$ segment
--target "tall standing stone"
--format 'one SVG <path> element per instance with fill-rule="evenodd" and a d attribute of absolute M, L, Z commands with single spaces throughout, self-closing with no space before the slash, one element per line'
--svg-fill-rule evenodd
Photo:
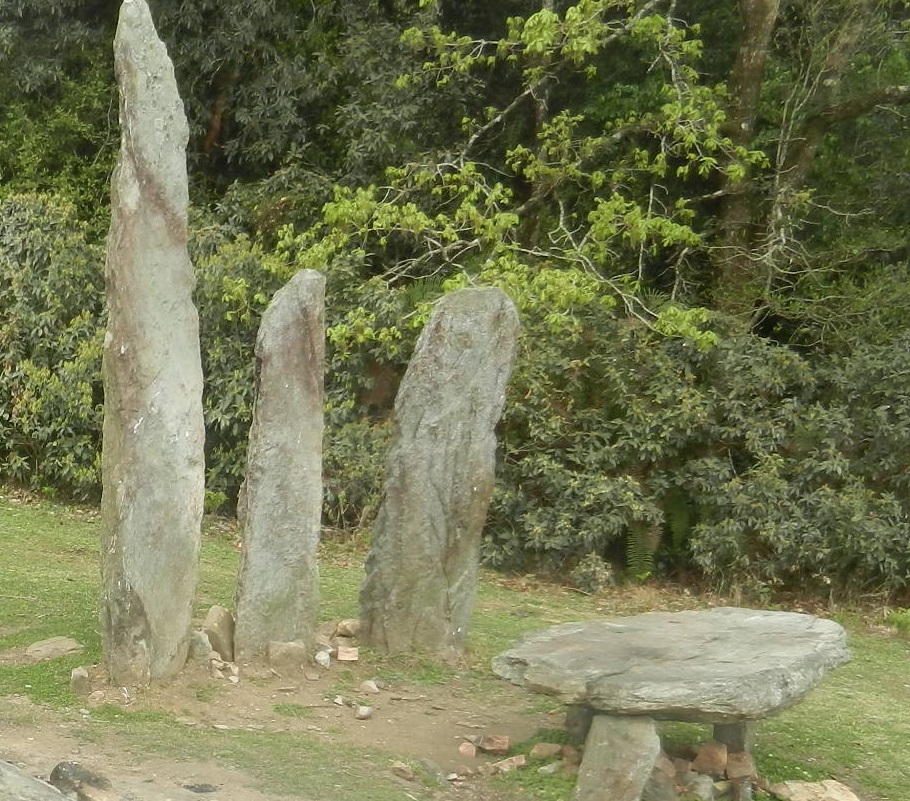
<path fill-rule="evenodd" d="M 471 288 L 458 291 L 441 299 L 420 337 L 395 401 L 395 431 L 389 455 L 382 504 L 376 521 L 361 595 L 361 639 L 382 651 L 426 650 L 447 658 L 462 653 L 475 597 L 481 536 L 494 486 L 495 429 L 504 405 L 506 385 L 516 357 L 519 320 L 513 303 L 497 288 Z"/>
<path fill-rule="evenodd" d="M 296 275 L 275 296 L 263 316 L 255 345 L 257 394 L 250 436 L 244 489 L 239 512 L 243 529 L 243 553 L 238 588 L 234 643 L 236 659 L 248 659 L 265 653 L 270 641 L 313 643 L 318 611 L 318 573 L 317 558 L 322 506 L 322 465 L 324 345 L 324 276 L 308 269 Z"/>
<path fill-rule="evenodd" d="M 103 431 L 102 564 L 101 622 L 104 658 L 112 680 L 119 684 L 141 684 L 178 673 L 186 661 L 193 595 L 196 587 L 204 486 L 204 428 L 202 406 L 202 378 L 197 313 L 192 301 L 195 274 L 187 252 L 188 195 L 185 156 L 188 128 L 166 47 L 158 38 L 145 0 L 123 0 L 114 44 L 115 66 L 120 92 L 121 153 L 112 180 L 112 218 L 105 271 L 109 316 L 103 351 L 105 406 Z"/>

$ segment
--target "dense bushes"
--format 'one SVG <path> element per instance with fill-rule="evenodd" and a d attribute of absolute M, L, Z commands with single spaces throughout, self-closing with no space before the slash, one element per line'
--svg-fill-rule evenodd
<path fill-rule="evenodd" d="M 540 266 L 535 279 L 518 280 L 512 271 L 487 271 L 482 280 L 507 286 L 521 309 L 525 333 L 500 432 L 499 483 L 488 525 L 484 556 L 495 567 L 564 571 L 599 558 L 624 566 L 633 577 L 694 567 L 721 582 L 745 584 L 759 592 L 797 584 L 802 587 L 900 590 L 910 580 L 910 526 L 907 503 L 910 456 L 910 405 L 903 385 L 910 368 L 910 342 L 906 336 L 814 361 L 789 348 L 753 336 L 724 334 L 721 318 L 710 322 L 719 337 L 666 337 L 620 312 L 596 283 Z M 101 415 L 100 350 L 104 323 L 102 277 L 103 251 L 66 205 L 43 197 L 15 196 L 0 205 L 0 386 L 3 478 L 86 498 L 98 496 Z M 391 287 L 382 280 L 354 281 L 362 259 L 355 254 L 327 261 L 328 345 L 325 520 L 332 525 L 352 528 L 369 522 L 378 502 L 391 400 L 431 300 L 463 279 Z M 253 347 L 259 318 L 273 292 L 297 269 L 293 249 L 285 242 L 272 252 L 230 229 L 198 221 L 193 244 L 203 345 L 209 491 L 230 502 L 240 485 L 253 397 Z"/>
<path fill-rule="evenodd" d="M 62 489 L 78 497 L 96 496 L 99 482 L 102 401 L 99 366 L 103 328 L 103 248 L 93 241 L 85 225 L 79 221 L 72 206 L 45 196 L 11 196 L 0 202 L 0 460 L 5 478 L 44 487 Z"/>

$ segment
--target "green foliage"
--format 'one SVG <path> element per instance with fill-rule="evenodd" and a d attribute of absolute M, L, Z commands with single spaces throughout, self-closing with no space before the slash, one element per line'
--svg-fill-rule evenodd
<path fill-rule="evenodd" d="M 4 480 L 56 487 L 81 497 L 95 497 L 99 486 L 101 410 L 100 362 L 103 331 L 103 249 L 93 242 L 86 226 L 78 221 L 73 206 L 47 197 L 19 195 L 0 201 L 0 408 L 0 458 Z"/>

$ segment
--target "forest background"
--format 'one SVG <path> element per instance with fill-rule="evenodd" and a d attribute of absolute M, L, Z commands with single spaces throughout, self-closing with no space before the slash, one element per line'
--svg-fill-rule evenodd
<path fill-rule="evenodd" d="M 499 433 L 498 484 L 485 535 L 484 557 L 491 566 L 569 575 L 583 589 L 597 589 L 615 566 L 632 578 L 701 576 L 763 596 L 792 587 L 823 593 L 905 592 L 910 582 L 910 254 L 909 5 L 903 0 L 500 0 L 149 0 L 157 25 L 169 48 L 190 122 L 191 253 L 196 267 L 204 368 L 209 509 L 231 512 L 241 483 L 254 392 L 253 351 L 258 321 L 272 294 L 300 268 L 318 268 L 327 278 L 328 350 L 324 518 L 331 527 L 366 531 L 377 508 L 395 390 L 434 299 L 465 285 L 501 285 L 519 306 L 525 332 Z M 105 325 L 103 273 L 110 173 L 120 145 L 111 47 L 120 3 L 109 0 L 6 0 L 0 7 L 0 479 L 72 498 L 94 500 L 100 492 L 101 348 Z"/>

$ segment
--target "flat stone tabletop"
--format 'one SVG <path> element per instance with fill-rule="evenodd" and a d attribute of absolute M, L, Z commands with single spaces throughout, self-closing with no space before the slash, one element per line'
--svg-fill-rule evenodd
<path fill-rule="evenodd" d="M 511 648 L 493 659 L 494 673 L 533 691 L 554 695 L 567 704 L 587 706 L 612 715 L 646 715 L 650 718 L 720 724 L 762 719 L 799 702 L 829 670 L 850 660 L 844 630 L 835 622 L 804 614 L 728 607 L 675 613 L 650 613 L 629 617 L 563 624 L 523 636 Z"/>

